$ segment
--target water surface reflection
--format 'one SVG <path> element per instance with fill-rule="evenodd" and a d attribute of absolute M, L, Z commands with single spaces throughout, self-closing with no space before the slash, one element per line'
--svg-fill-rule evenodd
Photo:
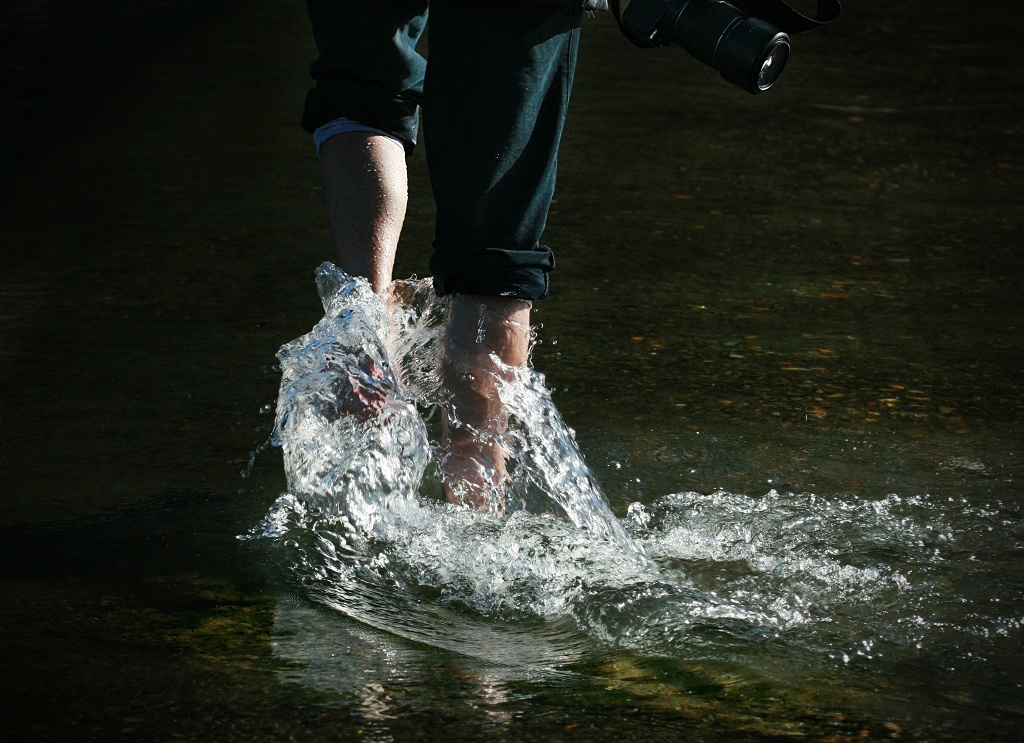
<path fill-rule="evenodd" d="M 419 644 L 448 651 L 488 678 L 477 702 L 505 705 L 507 696 L 495 694 L 496 678 L 522 689 L 606 685 L 631 693 L 653 683 L 657 702 L 674 707 L 680 694 L 696 695 L 723 725 L 768 734 L 826 733 L 835 707 L 874 716 L 882 709 L 899 718 L 928 704 L 931 722 L 969 712 L 998 718 L 1002 703 L 988 705 L 991 676 L 1011 678 L 1024 608 L 1015 571 L 1003 572 L 979 556 L 1012 554 L 1021 537 L 1021 513 L 999 500 L 978 502 L 965 496 L 820 494 L 771 489 L 762 495 L 682 492 L 631 503 L 619 527 L 556 409 L 536 392 L 545 382 L 538 374 L 522 374 L 500 387 L 515 422 L 507 435 L 514 494 L 524 476 L 538 493 L 517 508 L 512 497 L 501 515 L 460 509 L 433 500 L 426 470 L 434 445 L 419 416 L 437 406 L 436 346 L 445 311 L 424 281 L 409 286 L 424 298 L 391 311 L 406 320 L 388 330 L 384 303 L 363 280 L 353 280 L 328 264 L 317 271 L 325 315 L 311 332 L 282 347 L 283 373 L 275 437 L 283 447 L 288 488 L 247 540 L 272 540 L 277 560 L 302 598 L 339 613 L 339 647 L 370 652 L 346 674 L 331 674 L 334 661 L 312 663 L 287 678 L 357 695 L 359 708 L 373 720 L 391 717 L 390 693 L 418 663 L 418 653 L 389 652 L 388 684 L 364 682 L 379 655 L 343 617 Z M 384 404 L 371 416 L 338 416 L 351 389 L 333 382 L 341 374 L 359 374 L 367 357 L 397 379 L 387 385 Z M 325 650 L 324 640 L 296 635 L 275 650 L 290 661 Z M 644 658 L 675 670 L 654 680 L 642 668 Z M 768 712 L 758 695 L 768 693 L 777 704 Z M 944 686 L 950 693 L 941 705 L 932 698 Z M 690 689 L 693 676 L 714 693 Z M 286 623 L 292 614 L 278 610 L 274 620 Z M 561 506 L 555 519 L 546 498 Z"/>

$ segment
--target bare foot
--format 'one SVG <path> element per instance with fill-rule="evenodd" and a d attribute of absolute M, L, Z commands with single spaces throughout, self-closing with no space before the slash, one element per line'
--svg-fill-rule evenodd
<path fill-rule="evenodd" d="M 442 481 L 447 501 L 484 510 L 503 511 L 503 492 L 508 476 L 502 439 L 508 425 L 509 413 L 498 395 L 498 384 L 511 378 L 513 368 L 524 366 L 528 356 L 530 303 L 523 300 L 462 295 L 452 296 L 441 370 L 445 397 L 441 457 Z"/>
<path fill-rule="evenodd" d="M 354 369 L 348 353 L 339 353 L 336 357 L 328 356 L 326 370 L 333 373 L 334 378 L 330 385 L 331 401 L 324 411 L 325 417 L 332 422 L 344 416 L 355 416 L 360 419 L 365 420 L 373 416 L 385 404 L 388 395 L 394 391 L 394 381 L 384 367 L 368 355 L 362 355 Z"/>

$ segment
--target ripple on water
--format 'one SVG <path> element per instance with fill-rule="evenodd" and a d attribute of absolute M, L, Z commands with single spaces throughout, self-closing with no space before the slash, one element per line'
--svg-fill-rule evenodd
<path fill-rule="evenodd" d="M 271 541 L 308 598 L 371 627 L 492 663 L 552 670 L 570 665 L 595 648 L 618 648 L 648 656 L 738 663 L 757 675 L 789 679 L 794 686 L 852 684 L 851 668 L 877 679 L 933 672 L 988 653 L 1001 658 L 1020 635 L 1021 598 L 1014 567 L 991 575 L 976 558 L 986 548 L 1004 555 L 1020 531 L 1020 514 L 999 503 L 985 508 L 923 495 L 874 499 L 772 491 L 754 496 L 724 492 L 668 494 L 648 504 L 634 503 L 622 520 L 616 518 L 547 392 L 542 376 L 527 368 L 500 391 L 515 420 L 507 438 L 513 483 L 507 516 L 458 508 L 439 501 L 433 466 L 436 433 L 424 421 L 438 404 L 437 360 L 447 307 L 426 282 L 399 282 L 391 311 L 367 286 L 326 263 L 317 274 L 326 315 L 310 332 L 281 348 L 282 378 L 274 440 L 283 448 L 288 488 L 249 536 Z M 339 415 L 338 368 L 357 384 L 384 388 L 387 400 L 377 415 Z"/>

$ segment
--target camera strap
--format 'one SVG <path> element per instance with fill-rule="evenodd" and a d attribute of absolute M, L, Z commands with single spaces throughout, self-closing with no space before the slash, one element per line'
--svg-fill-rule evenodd
<path fill-rule="evenodd" d="M 813 18 L 800 13 L 781 0 L 731 0 L 734 5 L 745 12 L 769 23 L 789 34 L 795 34 L 814 29 L 836 20 L 840 16 L 841 8 L 839 0 L 817 0 L 817 10 Z"/>
<path fill-rule="evenodd" d="M 730 0 L 731 4 L 750 15 L 765 21 L 789 34 L 795 34 L 814 29 L 836 20 L 840 16 L 841 8 L 840 0 L 816 0 L 817 8 L 814 17 L 809 17 L 797 11 L 782 0 Z M 640 40 L 634 39 L 623 27 L 621 20 L 621 0 L 610 0 L 610 6 L 614 16 L 624 34 L 640 46 L 647 46 Z"/>

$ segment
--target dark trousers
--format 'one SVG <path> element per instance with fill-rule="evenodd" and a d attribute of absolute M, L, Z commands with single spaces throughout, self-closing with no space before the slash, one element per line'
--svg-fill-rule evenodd
<path fill-rule="evenodd" d="M 557 156 L 575 67 L 581 11 L 576 7 L 526 2 L 503 3 L 480 0 L 434 0 L 430 3 L 429 64 L 415 51 L 428 19 L 426 0 L 307 0 L 319 56 L 309 67 L 316 86 L 308 96 L 302 125 L 308 130 L 343 116 L 394 135 L 410 150 L 417 142 L 418 106 L 422 106 L 428 165 L 437 213 L 431 268 L 437 292 L 539 299 L 548 293 L 548 273 L 554 266 L 552 251 L 540 243 L 554 190 Z"/>

